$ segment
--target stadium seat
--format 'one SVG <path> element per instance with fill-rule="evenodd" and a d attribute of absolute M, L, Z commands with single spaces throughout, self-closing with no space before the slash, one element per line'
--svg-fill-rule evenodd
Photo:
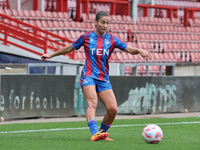
<path fill-rule="evenodd" d="M 58 12 L 52 12 L 53 17 L 54 19 L 52 20 L 61 20 L 63 19 L 59 17 Z"/>
<path fill-rule="evenodd" d="M 44 16 L 43 18 L 42 12 L 40 10 L 36 10 L 35 13 L 36 13 L 36 17 L 40 19 L 40 20 L 44 20 L 45 18 Z"/>
<path fill-rule="evenodd" d="M 88 20 L 88 15 L 86 13 L 82 13 L 82 20 L 83 22 L 87 22 Z"/>
<path fill-rule="evenodd" d="M 123 15 L 122 18 L 123 16 L 123 21 L 127 24 L 134 24 L 134 23 L 131 17 L 129 16 L 127 16 Z"/>
<path fill-rule="evenodd" d="M 116 15 L 112 15 L 110 16 L 111 18 L 110 22 L 114 24 L 118 24 L 119 23 L 118 19 Z"/>
<path fill-rule="evenodd" d="M 57 29 L 55 30 L 63 30 L 63 28 L 61 27 L 59 22 L 55 20 L 53 21 L 48 21 L 50 25 L 52 23 L 53 26 L 50 27 L 55 28 Z M 50 22 L 51 22 L 51 23 L 50 24 Z"/>
<path fill-rule="evenodd" d="M 48 24 L 46 20 L 42 20 L 41 23 L 44 29 L 47 30 L 51 30 L 51 29 Z M 38 20 L 36 22 L 37 25 L 37 22 L 41 22 Z"/>
<path fill-rule="evenodd" d="M 5 9 L 0 9 L 0 13 L 6 15 L 5 11 L 3 10 Z"/>
<path fill-rule="evenodd" d="M 62 20 L 68 20 L 63 16 L 65 15 L 61 12 L 58 12 L 58 17 Z"/>
<path fill-rule="evenodd" d="M 9 9 L 5 9 L 4 12 L 5 10 L 5 14 L 11 17 L 13 17 L 13 14 L 11 10 Z"/>
<path fill-rule="evenodd" d="M 67 12 L 63 12 L 63 14 L 66 20 L 67 18 L 68 21 L 72 21 L 72 19 L 70 18 L 68 13 Z"/>
<path fill-rule="evenodd" d="M 62 31 L 58 31 L 58 35 L 64 38 L 66 38 L 66 36 L 64 32 Z"/>
<path fill-rule="evenodd" d="M 11 21 L 11 24 L 14 26 L 19 27 L 18 23 L 17 23 L 13 21 Z"/>
<path fill-rule="evenodd" d="M 70 31 L 72 38 L 71 40 L 74 41 L 79 38 L 78 37 L 78 36 L 75 31 L 72 30 Z"/>
<path fill-rule="evenodd" d="M 188 24 L 190 27 L 194 26 L 194 20 L 190 18 L 188 20 Z"/>
<path fill-rule="evenodd" d="M 29 10 L 24 10 L 24 17 L 25 15 L 26 19 L 31 20 L 31 19 L 35 19 L 35 18 L 31 16 L 31 14 Z"/>
<path fill-rule="evenodd" d="M 32 18 L 33 17 L 35 19 L 40 19 L 40 16 L 39 18 L 34 10 L 30 10 L 30 14 Z"/>
<path fill-rule="evenodd" d="M 85 60 L 85 56 L 83 52 L 81 52 L 77 51 L 76 54 L 77 52 L 77 57 L 79 61 L 84 62 Z"/>
<path fill-rule="evenodd" d="M 66 38 L 70 39 L 71 41 L 72 37 L 72 36 L 70 32 L 66 30 L 64 32 Z"/>
<path fill-rule="evenodd" d="M 14 18 L 17 19 L 22 19 L 22 18 L 19 14 L 17 10 L 13 9 L 12 12 Z"/>
<path fill-rule="evenodd" d="M 117 15 L 117 22 L 118 20 L 120 24 L 124 24 L 126 22 L 123 22 L 123 19 L 121 15 Z"/>
<path fill-rule="evenodd" d="M 180 19 L 178 18 L 172 18 L 171 21 L 174 26 L 183 26 L 183 24 L 182 24 Z"/>
<path fill-rule="evenodd" d="M 88 22 L 93 23 L 95 19 L 95 14 L 88 14 Z"/>
<path fill-rule="evenodd" d="M 69 29 L 69 31 L 74 29 L 72 27 L 71 25 L 71 22 L 67 21 L 64 21 L 64 24 L 68 31 Z"/>
<path fill-rule="evenodd" d="M 36 26 L 40 28 L 43 28 L 43 26 L 40 20 L 36 20 L 35 23 L 36 21 Z"/>
<path fill-rule="evenodd" d="M 49 20 L 47 21 L 49 28 L 53 31 L 54 31 L 60 28 L 58 27 L 60 26 L 55 26 L 54 22 L 53 22 Z"/>
<path fill-rule="evenodd" d="M 18 10 L 18 13 L 22 20 L 23 19 L 28 19 L 25 14 L 23 10 Z"/>
<path fill-rule="evenodd" d="M 29 21 L 30 25 L 35 26 L 36 26 L 36 22 L 33 20 L 31 20 Z"/>
<path fill-rule="evenodd" d="M 62 30 L 67 30 L 68 29 L 65 25 L 63 21 L 57 21 L 59 26 L 61 29 Z"/>

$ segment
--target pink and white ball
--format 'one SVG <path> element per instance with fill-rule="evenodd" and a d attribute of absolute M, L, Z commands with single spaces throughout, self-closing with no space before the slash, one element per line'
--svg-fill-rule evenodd
<path fill-rule="evenodd" d="M 148 143 L 152 144 L 156 144 L 160 142 L 161 141 L 163 137 L 163 133 L 162 129 L 158 126 L 154 124 L 150 124 L 150 125 L 145 126 L 142 132 L 143 139 Z"/>

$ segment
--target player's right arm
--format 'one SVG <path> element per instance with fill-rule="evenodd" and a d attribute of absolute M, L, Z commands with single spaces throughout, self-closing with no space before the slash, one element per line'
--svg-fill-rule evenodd
<path fill-rule="evenodd" d="M 74 50 L 74 46 L 73 48 L 72 44 L 70 44 L 60 49 L 54 53 L 52 54 L 43 54 L 41 57 L 42 60 L 49 59 L 56 56 L 65 54 L 69 53 Z"/>

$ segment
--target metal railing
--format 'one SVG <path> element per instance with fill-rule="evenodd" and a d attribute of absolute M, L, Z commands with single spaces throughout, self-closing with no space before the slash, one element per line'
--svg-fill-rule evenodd
<path fill-rule="evenodd" d="M 60 74 L 63 75 L 64 73 L 63 68 L 66 66 L 76 66 L 76 75 L 79 75 L 80 73 L 80 66 L 84 66 L 84 65 L 83 63 L 79 63 L 75 64 L 71 63 L 66 64 L 60 63 L 28 63 L 27 66 L 28 64 L 27 68 L 27 70 L 28 68 L 27 73 L 30 74 L 30 67 L 43 67 L 43 72 L 44 74 L 48 74 L 47 71 L 48 67 L 60 67 Z"/>
<path fill-rule="evenodd" d="M 134 64 L 128 63 L 121 63 L 120 66 L 120 75 L 123 75 L 121 76 L 125 75 L 125 67 L 133 67 L 133 71 L 131 75 L 137 76 L 138 74 L 138 66 L 146 66 L 146 74 L 147 76 L 151 75 L 149 73 L 149 66 L 159 66 L 159 76 L 162 76 L 162 68 L 163 66 L 170 67 L 171 67 L 170 70 L 170 74 L 167 75 L 171 75 L 174 76 L 175 70 L 175 63 L 138 63 Z"/>

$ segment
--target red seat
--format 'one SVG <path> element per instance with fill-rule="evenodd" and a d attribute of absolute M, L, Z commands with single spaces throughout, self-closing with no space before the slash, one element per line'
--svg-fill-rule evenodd
<path fill-rule="evenodd" d="M 70 32 L 72 37 L 72 39 L 70 40 L 75 41 L 77 38 L 78 40 L 78 35 L 76 34 L 77 33 L 71 30 Z"/>
<path fill-rule="evenodd" d="M 11 24 L 10 20 L 6 19 L 3 20 L 3 21 L 8 24 Z"/>
<path fill-rule="evenodd" d="M 33 19 L 35 18 L 33 16 L 32 18 L 30 11 L 28 10 L 24 10 L 24 15 L 28 20 Z"/>
<path fill-rule="evenodd" d="M 71 24 L 72 29 L 75 31 L 79 30 L 79 29 L 76 22 L 74 21 L 72 21 Z"/>
<path fill-rule="evenodd" d="M 165 58 L 163 53 L 158 53 L 159 57 L 161 62 L 167 62 L 167 60 Z"/>
<path fill-rule="evenodd" d="M 59 28 L 60 27 L 56 28 L 54 23 L 52 21 L 48 20 L 47 22 L 50 29 L 51 30 L 53 31 L 59 29 Z M 59 25 L 58 24 L 58 26 L 59 26 Z"/>
<path fill-rule="evenodd" d="M 88 14 L 88 22 L 92 23 L 93 21 L 94 23 L 95 18 L 95 14 Z"/>
<path fill-rule="evenodd" d="M 83 22 L 87 22 L 88 20 L 88 15 L 86 13 L 82 13 L 82 20 Z"/>
<path fill-rule="evenodd" d="M 43 19 L 47 20 L 51 20 L 50 19 L 48 16 L 48 15 L 46 11 L 41 11 L 41 16 L 42 14 Z"/>
<path fill-rule="evenodd" d="M 121 25 L 123 22 L 124 24 L 123 19 L 121 15 L 117 15 L 117 19 Z"/>
<path fill-rule="evenodd" d="M 67 20 L 67 17 L 66 19 L 63 13 L 64 12 L 58 12 L 58 14 L 59 18 L 63 20 Z"/>
<path fill-rule="evenodd" d="M 9 9 L 5 9 L 4 12 L 5 10 L 5 14 L 11 17 L 13 17 L 13 14 L 11 10 Z"/>
<path fill-rule="evenodd" d="M 14 9 L 12 11 L 13 17 L 17 19 L 21 19 L 21 17 L 19 15 L 18 11 Z"/>
<path fill-rule="evenodd" d="M 5 9 L 0 9 L 0 13 L 6 15 L 5 11 L 3 10 Z"/>
<path fill-rule="evenodd" d="M 112 62 L 120 62 L 120 60 L 114 51 L 111 55 L 111 59 L 110 57 L 111 61 Z"/>
<path fill-rule="evenodd" d="M 84 31 L 84 27 L 83 29 L 82 26 L 80 22 L 76 22 L 76 25 L 78 29 L 78 31 Z"/>
<path fill-rule="evenodd" d="M 52 12 L 52 13 L 54 20 L 63 20 L 59 17 L 58 13 L 59 12 Z"/>
<path fill-rule="evenodd" d="M 64 17 L 69 21 L 71 21 L 73 20 L 69 17 L 68 12 L 63 12 Z"/>
<path fill-rule="evenodd" d="M 89 26 L 88 26 L 86 22 L 81 22 L 81 26 L 82 26 L 84 32 L 92 31 L 91 30 Z M 90 23 L 89 22 L 89 24 L 90 24 Z"/>
<path fill-rule="evenodd" d="M 67 29 L 68 30 L 72 30 L 73 29 L 71 25 L 71 22 L 65 21 L 64 22 L 65 26 Z"/>
<path fill-rule="evenodd" d="M 24 29 L 27 30 L 32 30 L 32 28 L 25 26 L 21 24 L 19 24 L 19 27 Z M 30 24 L 31 23 L 27 20 L 23 20 L 24 23 Z"/>
<path fill-rule="evenodd" d="M 67 38 L 71 40 L 72 38 L 72 37 L 71 33 L 65 30 L 64 33 L 66 37 Z"/>
<path fill-rule="evenodd" d="M 58 35 L 64 38 L 66 38 L 66 36 L 64 32 L 62 31 L 58 31 Z"/>
<path fill-rule="evenodd" d="M 77 56 L 77 60 L 83 62 L 85 61 L 85 57 L 83 53 L 83 52 L 76 51 Z"/>
<path fill-rule="evenodd" d="M 169 53 L 163 53 L 163 56 L 165 60 L 165 62 L 172 62 L 172 60 L 169 55 Z"/>
<path fill-rule="evenodd" d="M 37 10 L 35 11 L 36 15 L 36 18 L 37 16 L 40 20 L 45 19 L 43 16 L 41 11 Z"/>
<path fill-rule="evenodd" d="M 120 63 L 121 62 L 126 62 L 126 61 L 123 57 L 122 53 L 120 52 L 116 52 L 116 56 L 118 57 Z"/>
<path fill-rule="evenodd" d="M 47 30 L 51 30 L 51 29 L 46 21 L 47 20 L 42 20 L 41 22 L 44 29 Z M 36 22 L 36 24 L 38 20 L 39 21 L 38 19 Z"/>
<path fill-rule="evenodd" d="M 53 23 L 54 26 L 52 27 L 57 29 L 55 30 L 62 30 L 62 29 L 58 21 L 54 20 Z M 50 20 L 49 22 L 51 22 Z"/>
<path fill-rule="evenodd" d="M 53 13 L 49 11 L 46 11 L 47 17 L 51 20 L 57 20 L 57 18 L 54 18 Z"/>
<path fill-rule="evenodd" d="M 27 19 L 27 17 L 25 15 L 23 10 L 18 10 L 19 15 L 21 18 L 22 19 Z"/>
<path fill-rule="evenodd" d="M 132 62 L 132 61 L 128 55 L 128 53 L 126 52 L 122 52 L 122 55 L 126 62 Z"/>
<path fill-rule="evenodd" d="M 14 26 L 19 27 L 18 23 L 13 21 L 11 21 L 11 24 Z"/>
<path fill-rule="evenodd" d="M 32 18 L 33 17 L 35 19 L 40 19 L 40 16 L 39 18 L 34 10 L 30 10 L 30 14 Z"/>
<path fill-rule="evenodd" d="M 31 20 L 29 21 L 30 25 L 36 26 L 36 22 L 33 20 Z"/>
<path fill-rule="evenodd" d="M 113 24 L 119 23 L 119 21 L 117 21 L 117 19 L 116 15 L 110 15 L 110 23 Z"/>
<path fill-rule="evenodd" d="M 36 26 L 40 28 L 43 28 L 43 26 L 40 20 L 36 20 L 35 23 L 36 21 Z"/>
<path fill-rule="evenodd" d="M 82 34 L 80 31 L 76 31 L 77 36 L 80 37 Z"/>
<path fill-rule="evenodd" d="M 126 66 L 125 69 L 125 73 L 126 77 L 128 75 L 129 77 L 132 73 L 132 67 L 130 67 Z"/>
<path fill-rule="evenodd" d="M 178 18 L 172 18 L 171 20 L 173 25 L 176 26 L 183 26 L 183 24 L 182 24 L 180 19 Z"/>

